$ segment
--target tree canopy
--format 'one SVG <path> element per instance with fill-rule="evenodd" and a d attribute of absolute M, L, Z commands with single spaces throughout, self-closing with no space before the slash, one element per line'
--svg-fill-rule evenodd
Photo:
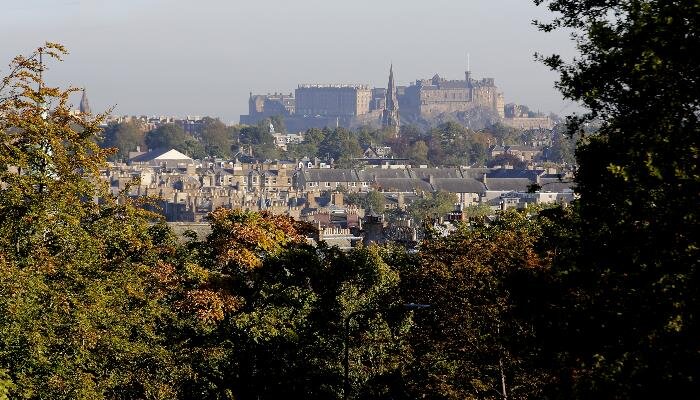
<path fill-rule="evenodd" d="M 570 133 L 585 133 L 587 123 L 600 122 L 597 134 L 587 136 L 576 152 L 579 167 L 575 178 L 580 198 L 577 223 L 571 225 L 572 233 L 581 241 L 571 249 L 576 256 L 557 266 L 565 294 L 562 307 L 571 311 L 561 322 L 562 336 L 568 338 L 557 358 L 565 361 L 562 370 L 568 383 L 560 386 L 564 398 L 610 398 L 671 397 L 696 390 L 700 350 L 697 343 L 698 275 L 697 196 L 700 180 L 698 165 L 700 101 L 699 97 L 700 4 L 692 1 L 621 0 L 609 1 L 536 0 L 536 4 L 544 4 L 557 15 L 553 20 L 537 23 L 541 30 L 570 29 L 580 54 L 570 62 L 555 54 L 541 59 L 561 76 L 557 86 L 567 98 L 583 104 L 587 112 L 567 118 Z"/>

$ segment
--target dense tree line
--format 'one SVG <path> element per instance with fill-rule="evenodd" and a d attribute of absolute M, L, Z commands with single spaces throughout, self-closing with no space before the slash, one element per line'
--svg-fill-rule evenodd
<path fill-rule="evenodd" d="M 370 146 L 390 146 L 394 156 L 408 159 L 412 164 L 439 166 L 477 165 L 508 163 L 516 167 L 523 167 L 523 163 L 517 158 L 503 156 L 495 160 L 490 158 L 488 148 L 494 144 L 519 145 L 531 143 L 531 134 L 498 124 L 487 127 L 479 131 L 472 131 L 456 122 L 446 122 L 424 132 L 411 124 L 402 128 L 401 135 L 397 138 L 392 137 L 388 131 L 366 127 L 361 127 L 353 131 L 343 128 L 313 128 L 305 131 L 303 143 L 288 144 L 286 152 L 276 145 L 274 136 L 270 131 L 270 123 L 277 133 L 285 133 L 284 121 L 282 117 L 263 118 L 257 125 L 228 127 L 218 120 L 206 117 L 199 135 L 195 138 L 178 125 L 171 123 L 162 125 L 149 131 L 141 121 L 136 120 L 111 124 L 106 127 L 102 138 L 99 142 L 102 147 L 119 149 L 111 158 L 125 160 L 132 151 L 149 149 L 173 148 L 194 158 L 213 157 L 229 158 L 238 155 L 253 157 L 260 160 L 318 158 L 325 160 L 332 159 L 338 167 L 360 166 L 364 150 Z M 546 150 L 549 161 L 574 163 L 574 148 L 577 140 L 558 132 L 554 134 L 552 146 Z"/>
<path fill-rule="evenodd" d="M 495 221 L 466 223 L 447 236 L 428 229 L 417 253 L 393 246 L 360 247 L 347 252 L 307 242 L 311 227 L 284 216 L 220 209 L 210 215 L 211 234 L 200 238 L 190 231 L 185 241 L 141 207 L 144 200 L 114 197 L 98 179 L 100 167 L 116 151 L 99 148 L 99 117 L 71 115 L 66 91 L 40 84 L 46 66 L 39 64 L 38 52 L 60 59 L 65 49 L 50 43 L 31 56 L 15 58 L 10 74 L 0 87 L 0 398 L 91 399 L 255 399 L 294 398 L 461 399 L 554 398 L 558 399 L 680 397 L 698 390 L 698 249 L 697 244 L 698 142 L 698 5 L 693 2 L 548 0 L 547 5 L 561 17 L 539 25 L 545 31 L 563 27 L 576 30 L 581 57 L 569 65 L 554 55 L 543 60 L 562 75 L 558 85 L 567 97 L 585 104 L 590 112 L 568 119 L 570 133 L 581 135 L 575 154 L 579 167 L 576 179 L 581 197 L 571 208 L 502 212 Z M 427 156 L 454 157 L 451 146 L 472 146 L 458 127 L 446 125 L 423 137 Z M 342 141 L 375 139 L 372 133 L 351 136 L 340 130 L 318 130 L 305 145 L 356 150 Z M 266 142 L 259 132 L 240 130 L 241 142 Z M 600 122 L 596 135 L 586 135 L 586 123 Z M 348 385 L 344 385 L 345 348 L 348 354 Z M 411 310 L 409 303 L 430 304 L 430 308 Z M 440 213 L 440 193 L 429 204 Z"/>
<path fill-rule="evenodd" d="M 136 119 L 107 125 L 101 137 L 96 139 L 102 148 L 114 148 L 118 151 L 109 158 L 113 160 L 126 160 L 130 152 L 135 152 L 140 147 L 141 151 L 163 149 L 174 149 L 184 153 L 193 158 L 198 159 L 206 157 L 219 157 L 228 158 L 232 156 L 231 150 L 238 141 L 239 127 L 228 127 L 218 119 L 204 117 L 202 124 L 201 132 L 197 138 L 189 134 L 180 126 L 173 123 L 163 124 L 152 130 L 147 129 L 144 122 Z"/>

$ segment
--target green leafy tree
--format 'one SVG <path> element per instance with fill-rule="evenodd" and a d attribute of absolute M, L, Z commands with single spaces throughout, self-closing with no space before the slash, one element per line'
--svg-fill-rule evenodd
<path fill-rule="evenodd" d="M 107 148 L 118 148 L 117 152 L 112 158 L 119 159 L 125 160 L 128 156 L 129 152 L 135 151 L 140 148 L 144 151 L 146 151 L 145 130 L 140 121 L 135 120 L 126 122 L 110 124 L 104 130 L 102 143 L 102 147 Z"/>
<path fill-rule="evenodd" d="M 515 128 L 509 127 L 500 123 L 496 123 L 485 128 L 483 131 L 493 136 L 497 144 L 502 145 L 517 145 L 522 144 L 520 140 L 520 136 L 518 132 Z"/>
<path fill-rule="evenodd" d="M 374 190 L 367 193 L 364 199 L 364 205 L 365 209 L 371 209 L 378 213 L 382 213 L 385 209 L 386 203 L 386 199 L 384 195 L 378 191 Z"/>
<path fill-rule="evenodd" d="M 292 158 L 302 158 L 307 157 L 311 158 L 319 156 L 319 147 L 325 137 L 325 133 L 320 129 L 316 128 L 312 128 L 307 130 L 304 136 L 304 141 L 299 144 L 288 144 L 288 155 Z"/>
<path fill-rule="evenodd" d="M 522 304 L 517 293 L 522 285 L 548 270 L 550 266 L 549 252 L 542 251 L 543 231 L 539 222 L 523 213 L 507 212 L 492 224 L 461 225 L 458 230 L 446 237 L 429 238 L 422 243 L 418 265 L 406 269 L 402 276 L 402 284 L 407 296 L 420 302 L 432 304 L 428 312 L 418 315 L 412 337 L 414 360 L 408 380 L 410 398 L 462 399 L 469 398 L 494 399 L 519 398 L 542 398 L 543 391 L 553 380 L 551 371 L 537 364 L 538 341 L 532 315 L 522 312 Z"/>
<path fill-rule="evenodd" d="M 513 167 L 514 169 L 521 170 L 525 169 L 527 167 L 527 163 L 523 161 L 518 157 L 512 154 L 502 153 L 494 157 L 486 163 L 487 167 L 502 166 L 508 165 Z"/>
<path fill-rule="evenodd" d="M 427 219 L 440 218 L 454 209 L 454 207 L 458 200 L 455 194 L 444 191 L 437 191 L 418 199 L 414 200 L 408 207 L 408 212 L 416 222 L 421 222 Z"/>
<path fill-rule="evenodd" d="M 147 133 L 145 139 L 147 146 L 151 149 L 174 149 L 186 154 L 191 157 L 196 159 L 206 157 L 204 146 L 199 141 L 185 132 L 183 128 L 175 124 L 164 124 Z"/>
<path fill-rule="evenodd" d="M 363 152 L 357 137 L 354 133 L 343 128 L 337 128 L 324 135 L 324 139 L 319 145 L 319 152 L 321 156 L 327 155 L 335 160 L 339 167 L 347 168 L 354 165 L 354 159 L 362 156 Z"/>
<path fill-rule="evenodd" d="M 201 141 L 207 155 L 217 157 L 227 157 L 230 155 L 231 143 L 231 135 L 226 125 L 217 119 L 205 118 L 201 136 Z"/>
<path fill-rule="evenodd" d="M 150 149 L 172 148 L 177 149 L 183 149 L 188 138 L 188 134 L 179 125 L 173 124 L 164 124 L 147 133 L 145 139 L 147 144 Z"/>
<path fill-rule="evenodd" d="M 565 132 L 566 128 L 563 123 L 555 127 L 552 139 L 552 145 L 546 149 L 547 159 L 550 161 L 557 163 L 566 163 L 572 165 L 576 164 L 575 153 L 578 141 L 581 139 L 581 134 L 570 135 Z"/>
<path fill-rule="evenodd" d="M 477 205 L 471 205 L 467 207 L 463 211 L 466 217 L 472 220 L 478 220 L 488 216 L 495 214 L 489 205 L 483 204 L 479 204 Z"/>
<path fill-rule="evenodd" d="M 413 162 L 417 164 L 429 164 L 428 156 L 429 152 L 429 147 L 424 141 L 420 140 L 410 145 L 404 156 L 408 158 Z"/>
<path fill-rule="evenodd" d="M 96 146 L 101 116 L 74 116 L 69 110 L 68 97 L 75 89 L 63 90 L 45 85 L 42 76 L 47 70 L 41 56 L 59 60 L 66 50 L 58 44 L 48 43 L 30 56 L 14 58 L 10 75 L 4 78 L 0 87 L 0 177 L 0 369 L 0 386 L 9 398 L 98 399 L 142 398 L 171 399 L 177 395 L 178 369 L 175 354 L 178 345 L 167 340 L 167 330 L 161 329 L 171 314 L 165 305 L 163 288 L 158 278 L 159 260 L 167 254 L 169 245 L 158 240 L 149 224 L 149 215 L 124 198 L 118 200 L 112 197 L 105 183 L 99 181 L 99 173 L 111 151 Z"/>
<path fill-rule="evenodd" d="M 323 246 L 312 248 L 301 235 L 304 227 L 287 217 L 260 213 L 221 209 L 211 214 L 212 232 L 203 242 L 194 243 L 195 259 L 178 267 L 187 278 L 177 302 L 195 330 L 187 336 L 193 344 L 189 351 L 193 372 L 186 386 L 186 396 L 248 399 L 285 397 L 323 399 L 339 397 L 343 386 L 342 363 L 345 318 L 356 312 L 350 323 L 350 375 L 353 393 L 369 393 L 373 396 L 393 390 L 385 382 L 401 368 L 406 347 L 405 336 L 410 325 L 409 315 L 395 310 L 399 303 L 398 272 L 385 261 L 386 254 L 378 248 L 363 248 L 347 253 Z"/>
<path fill-rule="evenodd" d="M 589 136 L 577 150 L 578 171 L 575 179 L 580 198 L 574 234 L 581 239 L 573 261 L 559 264 L 565 314 L 560 316 L 560 337 L 567 337 L 566 343 L 551 341 L 550 346 L 560 345 L 557 359 L 564 360 L 560 398 L 673 398 L 697 391 L 700 348 L 697 339 L 700 299 L 698 291 L 698 218 L 697 195 L 700 191 L 698 164 L 700 69 L 697 57 L 699 48 L 700 3 L 688 1 L 615 0 L 611 1 L 535 0 L 557 14 L 551 22 L 538 23 L 544 32 L 562 28 L 572 30 L 580 55 L 570 63 L 555 54 L 542 60 L 561 75 L 557 85 L 566 97 L 584 105 L 588 112 L 568 118 L 570 133 L 584 131 L 587 123 L 600 121 L 598 134 Z"/>

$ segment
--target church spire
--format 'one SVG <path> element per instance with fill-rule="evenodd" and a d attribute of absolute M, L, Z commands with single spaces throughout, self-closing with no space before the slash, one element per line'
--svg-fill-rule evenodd
<path fill-rule="evenodd" d="M 398 115 L 399 106 L 393 71 L 393 64 L 391 64 L 390 69 L 389 78 L 385 100 L 385 108 L 382 117 L 382 126 L 385 128 L 389 128 L 394 132 L 394 136 L 398 136 L 400 127 L 399 122 L 399 113 Z"/>
<path fill-rule="evenodd" d="M 90 114 L 91 112 L 87 96 L 86 91 L 87 90 L 83 89 L 79 109 L 81 114 Z"/>

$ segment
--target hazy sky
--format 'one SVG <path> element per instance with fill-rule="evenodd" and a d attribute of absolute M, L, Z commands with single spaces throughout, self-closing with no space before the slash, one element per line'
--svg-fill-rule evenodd
<path fill-rule="evenodd" d="M 573 46 L 564 33 L 547 34 L 537 31 L 531 24 L 532 19 L 548 19 L 547 10 L 533 6 L 531 0 L 0 0 L 0 75 L 7 71 L 6 65 L 14 55 L 28 52 L 48 40 L 65 44 L 71 53 L 63 63 L 51 65 L 46 77 L 50 84 L 86 86 L 93 111 L 100 111 L 116 104 L 114 114 L 209 115 L 221 117 L 225 122 L 237 122 L 240 114 L 247 113 L 248 93 L 293 92 L 298 83 L 365 83 L 374 86 L 386 86 L 389 64 L 393 61 L 397 84 L 406 85 L 418 78 L 428 78 L 437 73 L 448 79 L 463 79 L 468 52 L 474 77 L 493 77 L 509 102 L 527 104 L 533 109 L 564 114 L 576 108 L 564 100 L 552 86 L 557 76 L 532 58 L 535 52 L 573 55 Z"/>

